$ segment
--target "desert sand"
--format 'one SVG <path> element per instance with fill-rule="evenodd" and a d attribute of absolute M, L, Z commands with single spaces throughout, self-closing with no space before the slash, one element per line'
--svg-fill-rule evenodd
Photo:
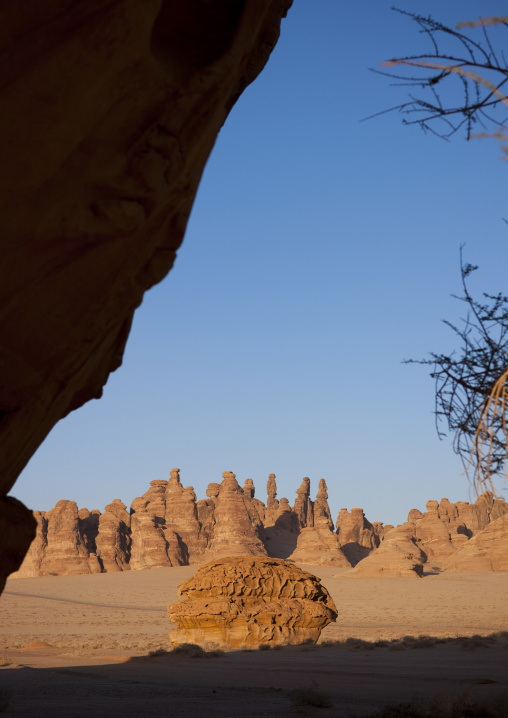
<path fill-rule="evenodd" d="M 5 592 L 0 598 L 0 707 L 6 715 L 31 716 L 234 716 L 286 716 L 317 713 L 337 716 L 366 715 L 384 705 L 408 700 L 415 696 L 470 692 L 480 696 L 508 691 L 508 573 L 444 573 L 417 578 L 346 578 L 334 567 L 301 566 L 320 577 L 340 611 L 337 622 L 325 627 L 318 644 L 267 650 L 202 654 L 198 651 L 170 652 L 167 605 L 176 599 L 177 584 L 195 573 L 197 566 L 191 566 L 106 574 L 43 577 L 8 581 Z M 329 698 L 334 705 L 328 709 L 299 706 L 290 690 L 303 687 L 313 688 Z M 411 641 L 422 634 L 430 638 Z"/>

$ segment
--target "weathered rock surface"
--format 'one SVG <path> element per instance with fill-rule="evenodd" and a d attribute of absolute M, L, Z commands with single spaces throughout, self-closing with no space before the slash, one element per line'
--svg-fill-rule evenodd
<path fill-rule="evenodd" d="M 131 549 L 130 516 L 126 511 L 126 505 L 118 499 L 114 499 L 112 503 L 105 506 L 105 512 L 99 517 L 98 533 L 96 538 L 97 556 L 104 572 L 116 572 L 130 569 L 129 565 Z"/>
<path fill-rule="evenodd" d="M 300 486 L 297 490 L 297 497 L 294 504 L 293 511 L 296 517 L 297 529 L 301 529 L 313 526 L 313 506 L 310 497 L 310 480 L 308 477 L 304 477 Z"/>
<path fill-rule="evenodd" d="M 246 495 L 239 485 L 233 472 L 225 470 L 214 507 L 214 528 L 208 551 L 209 556 L 254 555 L 266 555 L 266 550 L 262 540 L 263 534 L 263 526 L 259 518 L 259 514 L 250 495 Z"/>
<path fill-rule="evenodd" d="M 362 577 L 377 577 L 381 576 L 392 577 L 423 577 L 423 564 L 424 558 L 419 548 L 405 525 L 391 529 L 384 537 L 379 547 L 362 560 L 350 571 L 342 575 L 347 578 Z"/>
<path fill-rule="evenodd" d="M 345 507 L 340 510 L 336 523 L 339 544 L 344 554 L 353 566 L 366 557 L 371 551 L 379 546 L 382 524 L 378 522 L 376 527 L 367 520 L 362 508 L 352 508 L 350 513 Z"/>
<path fill-rule="evenodd" d="M 419 510 L 414 509 L 409 512 L 408 521 L 405 525 L 426 557 L 426 562 L 431 568 L 434 564 L 439 567 L 451 556 L 457 551 L 466 546 L 471 538 L 487 527 L 489 523 L 499 517 L 508 513 L 508 504 L 502 500 L 495 498 L 491 492 L 485 492 L 472 504 L 461 501 L 454 504 L 444 497 L 439 503 L 434 500 L 428 501 L 426 506 L 427 510 L 423 515 Z"/>
<path fill-rule="evenodd" d="M 257 647 L 261 645 L 278 645 L 297 644 L 309 641 L 316 642 L 323 628 L 337 617 L 337 610 L 329 594 L 316 577 L 283 560 L 264 557 L 227 557 L 201 567 L 195 575 L 178 586 L 181 600 L 168 606 L 169 619 L 178 626 L 171 634 L 171 642 L 175 646 L 185 643 L 201 645 L 212 642 L 235 649 Z"/>
<path fill-rule="evenodd" d="M 490 522 L 483 530 L 478 533 L 461 548 L 447 559 L 443 564 L 443 569 L 447 571 L 498 572 L 508 572 L 508 514 L 504 514 Z"/>
<path fill-rule="evenodd" d="M 294 562 L 318 565 L 330 565 L 349 569 L 351 563 L 340 548 L 339 539 L 335 533 L 328 502 L 328 494 L 325 480 L 321 478 L 316 499 L 312 504 L 313 525 L 301 529 L 298 535 L 296 547 L 290 557 Z"/>
<path fill-rule="evenodd" d="M 310 499 L 310 482 L 306 477 L 298 490 L 294 508 L 285 497 L 277 501 L 275 475 L 269 476 L 267 506 L 255 497 L 255 488 L 252 479 L 247 479 L 242 489 L 231 471 L 224 472 L 222 483 L 212 482 L 207 486 L 207 498 L 197 502 L 193 488 L 182 486 L 179 469 L 171 469 L 169 480 L 153 480 L 147 492 L 132 502 L 130 516 L 121 500 L 115 499 L 102 514 L 97 510 L 78 509 L 73 501 L 61 501 L 49 512 L 34 512 L 37 528 L 36 536 L 24 561 L 13 577 L 32 577 L 37 575 L 132 570 L 193 564 L 232 555 L 268 556 L 311 565 L 328 565 L 340 568 L 359 567 L 353 575 L 419 575 L 421 563 L 427 572 L 453 565 L 450 561 L 460 549 L 467 549 L 472 539 L 500 518 L 508 515 L 508 504 L 487 492 L 472 505 L 466 502 L 428 501 L 426 513 L 412 508 L 407 522 L 395 528 L 378 522 L 370 524 L 361 508 L 340 509 L 335 533 L 329 505 L 326 482 L 321 478 L 315 502 Z M 462 566 L 491 565 L 493 570 L 502 570 L 503 562 L 498 555 L 493 561 L 460 559 Z"/>
<path fill-rule="evenodd" d="M 203 534 L 201 525 L 198 518 L 196 496 L 192 486 L 184 488 L 180 479 L 180 470 L 176 468 L 171 470 L 170 477 L 165 490 L 165 504 L 166 508 L 165 521 L 166 528 L 178 536 L 183 550 L 183 555 L 187 562 L 192 564 L 200 560 L 206 548 L 206 538 Z"/>
<path fill-rule="evenodd" d="M 299 563 L 315 565 L 334 566 L 338 568 L 351 568 L 351 563 L 342 551 L 339 544 L 338 538 L 330 526 L 323 524 L 318 524 L 314 526 L 302 529 L 298 535 L 295 549 L 290 556 L 291 560 Z"/>
<path fill-rule="evenodd" d="M 8 493 L 23 467 L 57 421 L 92 398 L 99 397 L 110 373 L 119 367 L 135 309 L 140 305 L 144 292 L 168 274 L 181 243 L 202 171 L 219 131 L 236 99 L 264 66 L 278 38 L 280 23 L 292 0 L 255 0 L 215 2 L 179 2 L 102 0 L 92 3 L 82 0 L 28 0 L 2 9 L 2 44 L 0 61 L 2 162 L 0 169 L 0 233 L 3 243 L 0 271 L 1 400 L 0 411 L 0 498 Z M 19 563 L 6 557 L 27 549 L 26 536 L 35 536 L 35 522 L 29 512 L 0 502 L 0 521 L 7 530 L 0 535 L 0 555 L 7 560 L 0 568 L 0 580 Z M 18 531 L 20 550 L 13 549 Z"/>
<path fill-rule="evenodd" d="M 85 540 L 80 531 L 78 509 L 75 502 L 68 500 L 59 500 L 54 508 L 44 514 L 43 521 L 46 525 L 46 543 L 40 566 L 40 575 L 49 575 L 90 573 L 89 556 Z"/>

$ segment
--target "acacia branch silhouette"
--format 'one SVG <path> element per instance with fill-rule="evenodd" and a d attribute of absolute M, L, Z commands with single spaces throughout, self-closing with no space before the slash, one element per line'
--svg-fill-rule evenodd
<path fill-rule="evenodd" d="M 432 48 L 430 52 L 391 59 L 380 64 L 388 68 L 412 68 L 410 73 L 402 74 L 374 69 L 373 71 L 394 80 L 393 85 L 414 88 L 424 92 L 419 96 L 411 91 L 407 101 L 371 116 L 367 120 L 393 110 L 404 115 L 403 123 L 407 125 L 417 125 L 426 132 L 430 132 L 446 140 L 465 127 L 467 140 L 475 137 L 493 137 L 501 142 L 505 160 L 508 158 L 508 100 L 502 89 L 508 84 L 508 64 L 502 51 L 496 48 L 487 28 L 495 26 L 508 30 L 508 17 L 490 17 L 459 23 L 456 30 L 430 18 L 393 7 L 396 12 L 411 19 L 430 40 Z M 483 41 L 479 42 L 463 32 L 462 28 L 475 31 L 479 27 L 483 32 Z M 460 100 L 454 103 L 449 100 L 457 90 L 449 84 L 459 82 Z M 447 50 L 442 49 L 443 42 L 455 46 Z"/>

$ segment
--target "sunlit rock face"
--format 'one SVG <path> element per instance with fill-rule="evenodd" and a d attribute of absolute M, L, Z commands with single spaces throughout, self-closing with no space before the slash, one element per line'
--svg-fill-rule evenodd
<path fill-rule="evenodd" d="M 424 514 L 414 509 L 409 512 L 407 525 L 416 542 L 423 552 L 429 565 L 444 566 L 456 552 L 466 547 L 473 538 L 488 527 L 496 519 L 508 513 L 508 504 L 488 491 L 481 494 L 473 504 L 463 501 L 453 503 L 444 497 L 440 502 L 433 500 L 427 502 L 427 510 Z"/>
<path fill-rule="evenodd" d="M 380 542 L 380 537 L 379 533 L 382 532 L 382 525 L 378 521 L 377 525 L 371 524 L 366 518 L 362 508 L 352 508 L 350 512 L 345 508 L 342 508 L 339 513 L 336 522 L 339 544 L 343 552 L 353 566 L 370 554 L 372 550 L 378 547 Z"/>
<path fill-rule="evenodd" d="M 508 513 L 496 518 L 469 540 L 463 547 L 447 558 L 443 565 L 443 569 L 447 571 L 500 572 L 508 572 Z"/>
<path fill-rule="evenodd" d="M 2 160 L 0 168 L 0 236 L 3 242 L 0 269 L 0 398 L 0 497 L 7 494 L 34 451 L 59 419 L 101 393 L 110 372 L 120 366 L 133 315 L 146 290 L 168 274 L 180 245 L 201 175 L 219 130 L 239 95 L 263 68 L 278 38 L 280 22 L 292 0 L 132 0 L 28 0 L 10 4 L 2 13 L 2 43 L 0 68 Z M 11 556 L 0 566 L 0 579 L 18 568 L 36 528 L 30 511 L 0 503 L 1 540 L 0 556 Z M 19 550 L 10 550 L 19 534 Z"/>
<path fill-rule="evenodd" d="M 285 561 L 266 557 L 227 557 L 202 566 L 195 575 L 181 584 L 178 591 L 180 600 L 168 606 L 169 619 L 178 626 L 170 635 L 172 645 L 177 646 L 186 643 L 201 645 L 212 642 L 235 649 L 244 648 L 255 648 L 261 645 L 283 645 L 317 641 L 323 628 L 337 617 L 337 609 L 327 591 L 315 576 Z"/>
<path fill-rule="evenodd" d="M 410 532 L 407 523 L 389 530 L 384 537 L 379 547 L 374 550 L 362 560 L 350 571 L 344 574 L 345 578 L 366 577 L 401 577 L 418 578 L 423 576 L 423 564 L 425 559 Z"/>
<path fill-rule="evenodd" d="M 241 555 L 263 555 L 267 553 L 262 540 L 263 528 L 257 509 L 251 497 L 252 489 L 249 488 L 247 495 L 239 485 L 233 472 L 225 470 L 218 494 L 214 501 L 214 527 L 207 553 L 209 557 L 227 556 L 232 554 Z"/>
<path fill-rule="evenodd" d="M 112 503 L 107 505 L 104 513 L 100 516 L 96 541 L 97 555 L 103 571 L 110 572 L 129 570 L 129 565 L 131 549 L 130 514 L 126 512 L 126 505 L 118 499 L 114 499 Z"/>

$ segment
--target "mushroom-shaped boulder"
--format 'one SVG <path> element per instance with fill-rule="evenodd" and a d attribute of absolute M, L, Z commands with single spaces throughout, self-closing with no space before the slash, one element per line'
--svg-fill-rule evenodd
<path fill-rule="evenodd" d="M 337 617 L 337 610 L 332 599 L 317 577 L 284 560 L 257 556 L 226 557 L 201 566 L 197 573 L 179 586 L 178 593 L 180 600 L 168 606 L 169 619 L 178 626 L 171 634 L 171 642 L 173 646 L 189 643 L 200 645 L 211 641 L 234 649 L 243 648 L 255 648 L 262 644 L 271 645 L 297 644 L 317 641 L 323 628 Z"/>

